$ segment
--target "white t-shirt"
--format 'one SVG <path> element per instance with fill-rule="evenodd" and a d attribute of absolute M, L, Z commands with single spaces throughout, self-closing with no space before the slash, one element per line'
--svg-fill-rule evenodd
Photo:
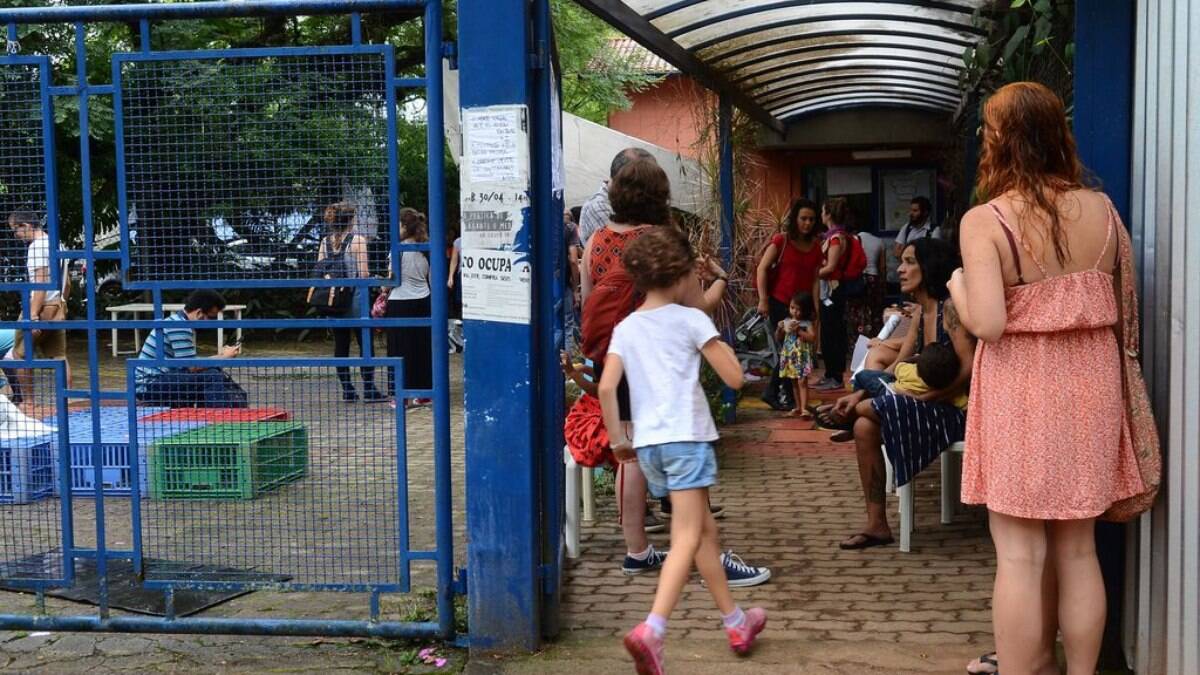
<path fill-rule="evenodd" d="M 418 251 L 403 251 L 401 255 L 400 284 L 391 290 L 388 296 L 389 300 L 414 300 L 426 298 L 431 295 L 429 276 L 430 272 L 430 263 L 423 253 Z"/>
<path fill-rule="evenodd" d="M 864 271 L 864 274 L 875 276 L 879 276 L 878 263 L 879 257 L 884 245 L 883 240 L 873 234 L 865 232 L 860 232 L 858 236 L 862 244 L 867 260 L 867 265 Z"/>
<path fill-rule="evenodd" d="M 50 260 L 49 237 L 42 233 L 30 243 L 28 248 L 27 267 L 28 281 L 32 282 L 36 277 L 37 270 L 44 268 L 49 272 Z M 57 290 L 46 290 L 44 303 L 53 303 L 59 300 L 61 293 Z"/>
<path fill-rule="evenodd" d="M 636 311 L 616 325 L 607 353 L 619 355 L 628 382 L 633 426 L 633 447 L 638 448 L 666 443 L 713 441 L 719 438 L 700 381 L 701 349 L 719 333 L 709 316 L 699 309 L 670 304 L 652 310 Z"/>

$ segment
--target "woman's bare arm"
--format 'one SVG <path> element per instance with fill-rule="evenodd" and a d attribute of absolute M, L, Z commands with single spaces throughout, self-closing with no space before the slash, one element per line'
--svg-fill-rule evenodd
<path fill-rule="evenodd" d="M 841 236 L 839 235 L 829 240 L 828 249 L 826 254 L 824 263 L 818 272 L 818 276 L 823 279 L 828 278 L 837 268 L 842 253 Z"/>
<path fill-rule="evenodd" d="M 930 391 L 916 397 L 923 400 L 947 401 L 956 398 L 967 390 L 973 368 L 973 364 L 977 341 L 966 329 L 957 310 L 953 301 L 949 300 L 945 303 L 943 313 L 943 326 L 951 338 L 952 345 L 960 361 L 960 369 L 954 381 L 944 389 Z"/>
<path fill-rule="evenodd" d="M 769 310 L 769 290 L 768 286 L 770 269 L 780 254 L 779 250 L 773 242 L 766 247 L 756 271 L 756 286 L 758 294 L 758 310 L 760 314 L 766 315 Z"/>
<path fill-rule="evenodd" d="M 990 234 L 996 219 L 983 207 L 976 207 L 965 215 L 961 224 L 960 246 L 963 260 L 963 268 L 952 276 L 949 287 L 954 303 L 958 308 L 958 319 L 969 333 L 987 342 L 995 342 L 1003 334 L 1007 321 L 1004 274 L 1001 257 Z"/>
<path fill-rule="evenodd" d="M 584 251 L 580 273 L 580 294 L 581 304 L 585 304 L 592 288 L 592 279 L 590 274 L 591 248 L 589 245 Z"/>

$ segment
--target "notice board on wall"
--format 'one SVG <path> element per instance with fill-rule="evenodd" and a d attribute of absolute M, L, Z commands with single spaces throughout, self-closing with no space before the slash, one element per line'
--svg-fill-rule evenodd
<path fill-rule="evenodd" d="M 883 229 L 893 231 L 898 230 L 908 222 L 910 204 L 913 198 L 922 196 L 935 203 L 936 175 L 934 169 L 888 169 L 879 171 L 880 195 L 880 212 Z"/>

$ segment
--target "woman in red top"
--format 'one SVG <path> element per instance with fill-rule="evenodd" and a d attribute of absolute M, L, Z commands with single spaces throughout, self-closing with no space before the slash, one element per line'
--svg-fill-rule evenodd
<path fill-rule="evenodd" d="M 654 226 L 671 226 L 669 181 L 665 173 L 652 158 L 639 158 L 631 161 L 618 171 L 609 186 L 608 195 L 613 212 L 610 221 L 590 237 L 584 254 L 581 279 L 583 306 L 581 326 L 581 352 L 595 364 L 595 382 L 599 380 L 613 330 L 618 323 L 635 310 L 641 299 L 621 261 L 622 254 L 626 246 Z M 636 575 L 661 567 L 666 554 L 655 550 L 648 542 L 645 531 L 647 483 L 637 462 L 620 464 L 621 522 L 627 553 L 621 569 L 625 575 Z M 687 304 L 712 314 L 729 282 L 723 270 L 707 257 L 698 268 L 694 294 Z M 618 391 L 621 420 L 627 422 L 631 419 L 628 387 L 623 379 Z M 712 283 L 707 290 L 702 290 L 700 275 L 711 277 Z"/>
<path fill-rule="evenodd" d="M 820 229 L 817 219 L 818 207 L 813 201 L 801 198 L 794 202 L 786 217 L 785 232 L 776 234 L 764 252 L 757 269 L 758 312 L 769 319 L 771 329 L 788 316 L 788 306 L 791 299 L 798 291 L 809 292 L 815 300 L 819 295 L 815 290 L 815 284 L 823 259 L 820 243 Z M 792 390 L 789 384 L 780 378 L 776 364 L 763 400 L 775 410 L 790 410 L 794 408 Z M 814 305 L 814 317 L 819 309 Z"/>

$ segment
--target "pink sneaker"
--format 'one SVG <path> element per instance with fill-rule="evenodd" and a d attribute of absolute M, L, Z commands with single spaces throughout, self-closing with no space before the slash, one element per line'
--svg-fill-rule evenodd
<path fill-rule="evenodd" d="M 730 647 L 737 655 L 745 655 L 751 650 L 760 632 L 766 627 L 766 613 L 764 609 L 755 607 L 745 611 L 745 620 L 740 627 L 726 629 L 729 640 Z"/>
<path fill-rule="evenodd" d="M 663 666 L 663 640 L 657 637 L 651 627 L 643 622 L 630 631 L 624 638 L 624 646 L 633 658 L 637 675 L 663 675 L 664 671 Z"/>

